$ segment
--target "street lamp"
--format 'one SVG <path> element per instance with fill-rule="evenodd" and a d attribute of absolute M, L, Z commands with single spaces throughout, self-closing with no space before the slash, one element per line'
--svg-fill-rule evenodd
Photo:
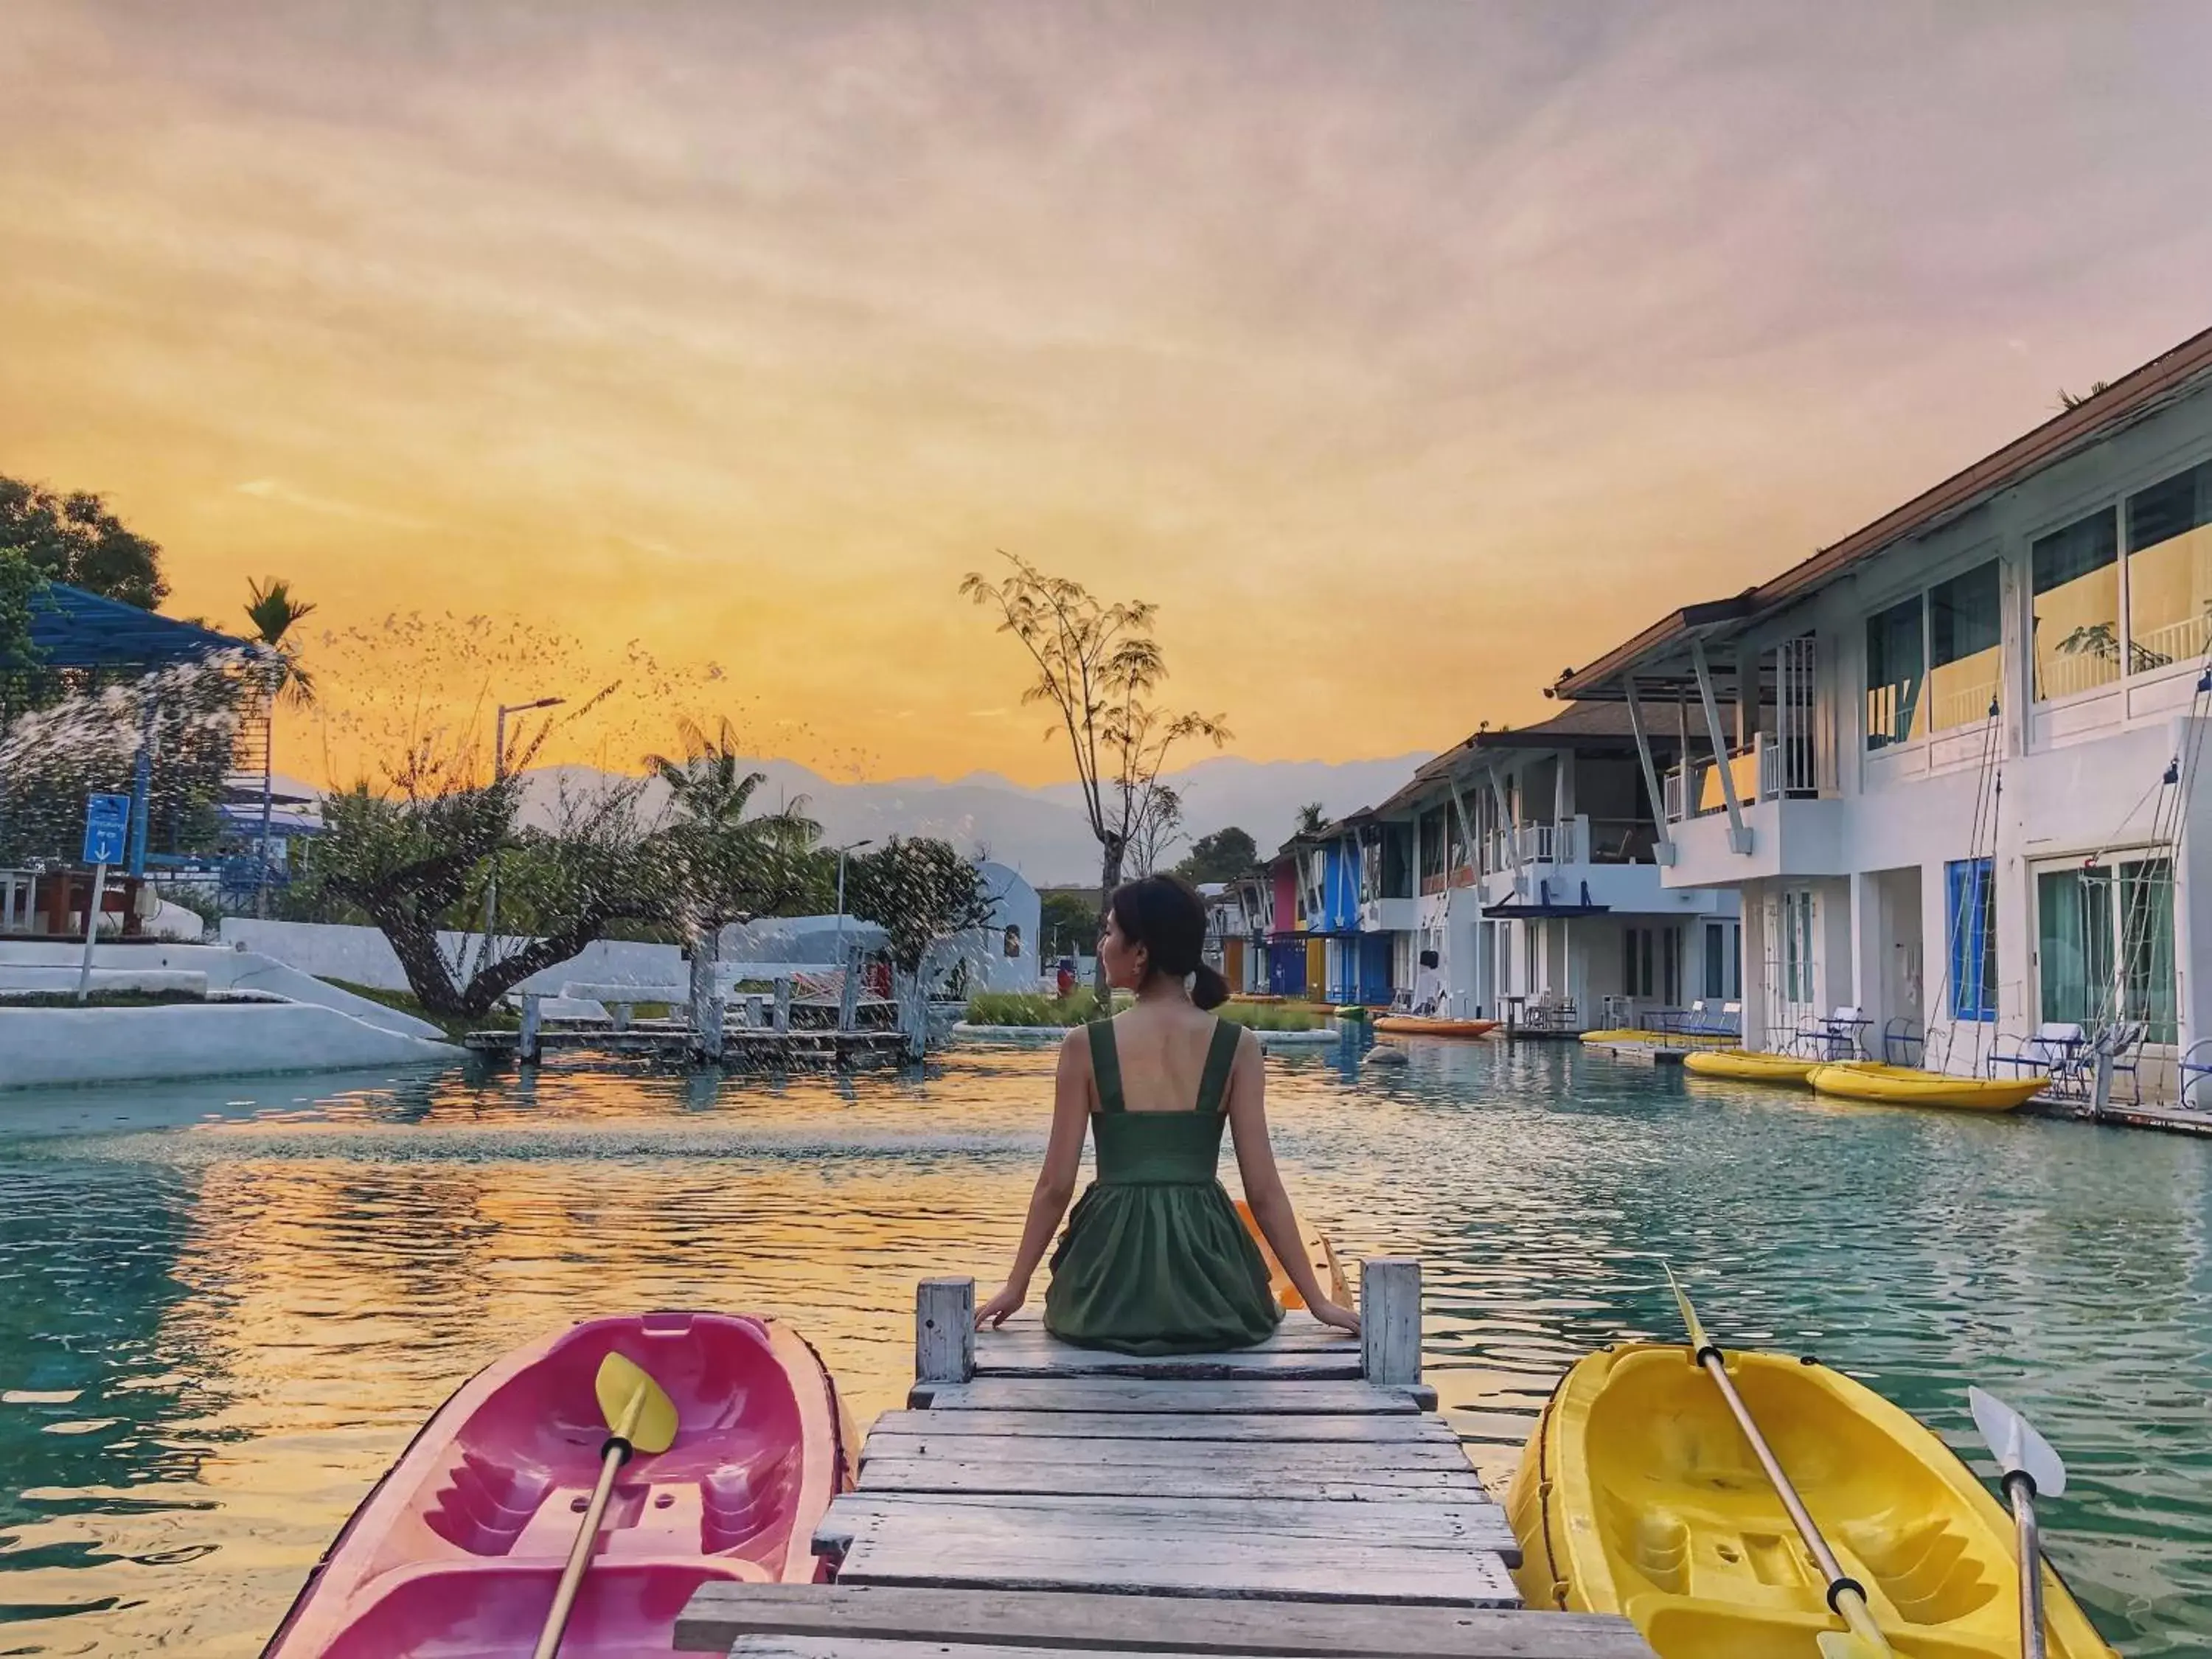
<path fill-rule="evenodd" d="M 509 714 L 560 706 L 566 699 L 556 696 L 540 698 L 518 705 L 498 705 L 495 714 L 495 782 L 503 781 L 506 776 L 504 738 L 507 718 Z M 492 869 L 487 890 L 483 950 L 488 961 L 496 933 L 499 866 L 499 853 L 495 847 L 493 854 Z"/>
<path fill-rule="evenodd" d="M 836 902 L 839 922 L 840 961 L 844 930 L 847 855 L 851 852 L 874 845 L 872 839 L 861 839 L 836 848 L 837 858 Z"/>

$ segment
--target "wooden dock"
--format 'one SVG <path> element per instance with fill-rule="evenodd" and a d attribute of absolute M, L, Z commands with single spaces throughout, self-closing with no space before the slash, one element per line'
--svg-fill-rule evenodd
<path fill-rule="evenodd" d="M 1369 1261 L 1362 1275 L 1365 1332 L 1356 1342 L 1295 1313 L 1266 1345 L 1231 1354 L 1144 1358 L 1073 1348 L 1050 1339 L 1033 1319 L 977 1336 L 972 1280 L 926 1280 L 917 1294 L 916 1381 L 906 1410 L 885 1413 L 867 1438 L 856 1489 L 836 1498 L 816 1534 L 817 1551 L 836 1563 L 834 1584 L 708 1584 L 695 1595 L 677 1628 L 678 1650 L 760 1659 L 1040 1659 L 1069 1651 L 1223 1659 L 1651 1659 L 1650 1650 L 1625 1620 L 1524 1611 L 1509 1572 L 1518 1547 L 1419 1378 L 1419 1268 L 1413 1261 Z"/>

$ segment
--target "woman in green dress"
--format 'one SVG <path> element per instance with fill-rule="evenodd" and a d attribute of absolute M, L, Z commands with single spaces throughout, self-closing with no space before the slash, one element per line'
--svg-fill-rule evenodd
<path fill-rule="evenodd" d="M 1256 1222 L 1309 1308 L 1322 1322 L 1357 1334 L 1358 1315 L 1330 1301 L 1316 1281 L 1267 1140 L 1261 1054 L 1255 1035 L 1207 1012 L 1227 999 L 1226 981 L 1200 959 L 1206 929 L 1203 903 L 1188 886 L 1171 877 L 1152 876 L 1124 885 L 1113 895 L 1099 951 L 1111 986 L 1135 992 L 1135 1006 L 1118 1016 L 1070 1032 L 1059 1054 L 1053 1127 L 1017 1255 L 1005 1286 L 978 1310 L 977 1323 L 998 1325 L 1025 1303 L 1032 1274 L 1074 1193 L 1086 1127 L 1096 1141 L 1097 1180 L 1076 1204 L 1053 1260 L 1044 1322 L 1053 1334 L 1073 1344 L 1142 1355 L 1212 1352 L 1252 1346 L 1270 1335 L 1281 1318 L 1265 1261 L 1216 1176 L 1223 1123 L 1230 1126 L 1244 1192 Z"/>

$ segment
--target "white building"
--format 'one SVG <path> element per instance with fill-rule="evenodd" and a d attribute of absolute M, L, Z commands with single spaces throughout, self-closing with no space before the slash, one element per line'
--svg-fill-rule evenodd
<path fill-rule="evenodd" d="M 1644 775 L 1624 708 L 1596 702 L 1571 707 L 1545 723 L 1520 730 L 1482 731 L 1422 767 L 1407 787 L 1362 819 L 1370 856 L 1362 860 L 1361 930 L 1394 933 L 1391 981 L 1401 988 L 1418 985 L 1421 952 L 1437 953 L 1446 1012 L 1576 1030 L 1637 1020 L 1703 999 L 1718 1006 L 1738 996 L 1740 944 L 1733 892 L 1668 887 L 1656 861 L 1658 771 Z M 1676 757 L 1663 738 L 1654 752 L 1659 764 Z"/>
<path fill-rule="evenodd" d="M 1734 892 L 1743 902 L 1747 1040 L 1773 1048 L 1840 1005 L 1861 1010 L 1868 1048 L 1926 1065 L 1972 1073 L 2046 1022 L 2146 1028 L 2145 1092 L 2172 1094 L 2177 1058 L 2212 1031 L 2212 984 L 2192 973 L 2196 955 L 2212 952 L 2212 841 L 2192 837 L 2208 787 L 2202 751 L 2212 693 L 2212 335 L 2208 331 L 1828 549 L 1735 598 L 1678 611 L 1557 684 L 1554 696 L 1616 701 L 1638 718 L 1644 767 L 1664 769 L 1656 734 L 1686 728 L 1700 758 L 1667 771 L 1660 876 L 1669 892 Z"/>

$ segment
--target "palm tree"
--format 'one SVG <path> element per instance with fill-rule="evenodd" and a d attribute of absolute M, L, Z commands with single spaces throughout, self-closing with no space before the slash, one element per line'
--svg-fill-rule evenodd
<path fill-rule="evenodd" d="M 805 795 L 793 797 L 774 812 L 750 818 L 745 816 L 755 792 L 767 781 L 764 772 L 742 770 L 735 729 L 725 716 L 712 736 L 688 716 L 678 723 L 684 752 L 680 759 L 656 753 L 645 757 L 646 764 L 670 790 L 672 811 L 684 821 L 728 830 L 744 829 L 788 851 L 801 851 L 819 839 L 822 826 L 805 814 L 809 802 Z"/>
<path fill-rule="evenodd" d="M 292 707 L 304 707 L 314 700 L 313 675 L 301 664 L 299 641 L 290 636 L 290 630 L 318 608 L 314 603 L 296 600 L 285 579 L 273 577 L 259 581 L 248 579 L 250 600 L 244 611 L 255 629 L 255 639 L 271 653 L 270 679 L 276 693 Z"/>
<path fill-rule="evenodd" d="M 1301 836 L 1311 836 L 1318 834 L 1325 826 L 1328 821 L 1324 805 L 1319 802 L 1310 802 L 1301 806 L 1297 811 L 1297 833 Z"/>
<path fill-rule="evenodd" d="M 295 599 L 285 579 L 272 577 L 261 580 L 248 580 L 249 603 L 243 608 L 265 653 L 263 682 L 252 696 L 244 730 L 250 733 L 258 724 L 261 738 L 261 829 L 256 913 L 265 914 L 270 875 L 273 792 L 273 704 L 279 700 L 298 709 L 314 702 L 313 677 L 301 662 L 300 643 L 290 631 L 318 606 Z"/>

